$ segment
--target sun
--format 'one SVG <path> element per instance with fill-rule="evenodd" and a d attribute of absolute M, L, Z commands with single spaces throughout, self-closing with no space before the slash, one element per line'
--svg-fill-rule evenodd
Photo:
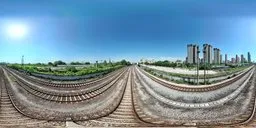
<path fill-rule="evenodd" d="M 13 38 L 21 38 L 26 36 L 27 34 L 27 26 L 22 24 L 10 24 L 12 25 L 8 25 L 7 28 L 7 32 L 8 36 L 12 37 Z"/>

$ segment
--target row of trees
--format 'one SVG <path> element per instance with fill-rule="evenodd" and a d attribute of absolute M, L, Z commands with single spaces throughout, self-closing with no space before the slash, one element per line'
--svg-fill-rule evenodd
<path fill-rule="evenodd" d="M 167 60 L 163 61 L 158 61 L 151 64 L 154 65 L 159 66 L 170 67 L 177 67 L 177 63 L 167 61 Z"/>
<path fill-rule="evenodd" d="M 123 59 L 123 60 L 120 61 L 113 64 L 112 62 L 107 62 L 105 59 L 102 63 L 98 63 L 99 65 L 103 64 L 101 65 L 109 65 L 107 64 L 114 65 L 131 65 L 131 63 L 130 62 Z M 68 64 L 63 61 L 59 60 L 58 61 L 50 62 L 48 62 L 48 65 L 51 66 L 66 65 Z M 83 62 L 85 63 L 79 62 L 72 62 L 69 64 L 74 65 L 89 65 L 92 63 L 88 62 Z M 39 64 L 35 64 L 38 65 L 43 65 L 45 64 L 37 63 Z"/>
<path fill-rule="evenodd" d="M 130 62 L 123 59 L 123 60 L 113 63 L 111 62 L 107 62 L 106 60 L 100 63 L 97 62 L 99 61 L 96 61 L 95 65 L 101 66 L 105 66 L 109 65 L 113 66 L 118 65 L 131 65 L 131 63 Z M 31 63 L 25 65 L 36 66 L 40 66 L 38 67 L 45 66 L 53 66 L 55 67 L 59 65 L 67 65 L 67 63 L 61 60 L 57 60 L 59 61 L 49 62 L 47 64 L 43 63 L 29 64 Z M 70 65 L 89 65 L 92 63 L 88 62 L 80 62 L 76 61 L 78 62 L 71 62 Z M 7 63 L 0 63 L 1 64 L 3 65 Z M 13 65 L 20 65 L 17 63 L 15 64 Z"/>
<path fill-rule="evenodd" d="M 53 66 L 62 65 L 66 65 L 68 64 L 63 61 L 59 60 L 58 61 L 52 62 L 48 62 L 48 65 Z M 72 62 L 69 64 L 74 65 L 90 65 L 90 62 L 86 62 L 82 63 L 83 62 Z"/>
<path fill-rule="evenodd" d="M 172 62 L 167 61 L 169 60 L 166 60 L 162 61 L 158 61 L 151 63 L 146 62 L 143 64 L 150 65 L 160 66 L 167 67 L 177 67 L 178 65 L 179 64 Z"/>
<path fill-rule="evenodd" d="M 72 62 L 69 64 L 74 65 L 90 65 L 90 62 L 80 63 L 82 62 Z"/>

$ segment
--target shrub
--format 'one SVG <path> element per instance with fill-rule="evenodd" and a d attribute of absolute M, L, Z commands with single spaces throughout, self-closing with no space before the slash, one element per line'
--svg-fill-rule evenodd
<path fill-rule="evenodd" d="M 75 67 L 66 67 L 66 70 L 69 72 L 73 72 L 74 73 L 78 71 Z"/>

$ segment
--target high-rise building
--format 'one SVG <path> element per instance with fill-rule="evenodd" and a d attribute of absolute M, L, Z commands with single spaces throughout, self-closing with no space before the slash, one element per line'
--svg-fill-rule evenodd
<path fill-rule="evenodd" d="M 241 54 L 241 63 L 244 63 L 245 59 L 244 60 L 244 56 L 245 55 Z"/>
<path fill-rule="evenodd" d="M 216 48 L 214 48 L 214 64 L 220 64 L 220 49 Z"/>
<path fill-rule="evenodd" d="M 199 46 L 197 45 L 190 44 L 188 45 L 187 46 L 187 63 L 194 64 L 196 64 L 197 63 L 199 58 L 198 59 L 198 54 L 197 53 L 199 50 Z"/>
<path fill-rule="evenodd" d="M 233 64 L 236 63 L 236 59 L 235 58 L 231 58 L 231 61 Z"/>
<path fill-rule="evenodd" d="M 236 55 L 235 62 L 236 63 L 240 62 L 239 61 L 238 55 Z"/>
<path fill-rule="evenodd" d="M 222 54 L 220 54 L 220 64 L 222 64 Z"/>
<path fill-rule="evenodd" d="M 191 63 L 189 64 L 193 63 L 193 44 L 188 44 L 187 47 L 187 63 Z"/>
<path fill-rule="evenodd" d="M 203 44 L 203 48 L 205 48 L 203 50 L 205 51 L 204 56 L 205 62 L 209 64 L 212 64 L 212 46 L 208 44 Z"/>
<path fill-rule="evenodd" d="M 248 59 L 248 63 L 251 63 L 251 56 L 249 51 L 248 53 L 248 57 L 247 55 Z"/>
<path fill-rule="evenodd" d="M 225 54 L 225 64 L 227 64 L 228 63 L 227 54 Z"/>
<path fill-rule="evenodd" d="M 240 59 L 238 55 L 236 55 L 236 61 L 234 62 L 239 63 L 240 63 Z"/>

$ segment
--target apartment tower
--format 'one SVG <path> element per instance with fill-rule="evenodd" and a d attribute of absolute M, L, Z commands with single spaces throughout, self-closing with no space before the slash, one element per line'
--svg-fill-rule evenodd
<path fill-rule="evenodd" d="M 205 48 L 203 50 L 205 51 L 204 56 L 203 54 L 206 63 L 211 64 L 212 64 L 212 46 L 208 44 L 203 44 L 203 48 Z"/>

